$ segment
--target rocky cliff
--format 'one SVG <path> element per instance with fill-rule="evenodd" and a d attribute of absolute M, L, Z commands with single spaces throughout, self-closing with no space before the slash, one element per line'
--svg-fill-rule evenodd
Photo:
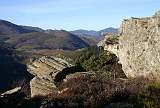
<path fill-rule="evenodd" d="M 119 30 L 119 44 L 109 45 L 105 43 L 104 48 L 105 46 L 105 49 L 110 51 L 114 53 L 119 57 L 119 61 L 122 65 L 122 67 L 127 77 L 135 77 L 142 76 L 146 77 L 159 79 L 160 77 L 160 12 L 159 10 L 156 14 L 151 17 L 141 18 L 135 18 L 125 19 L 122 23 Z M 112 46 L 114 46 L 113 48 L 109 48 Z"/>

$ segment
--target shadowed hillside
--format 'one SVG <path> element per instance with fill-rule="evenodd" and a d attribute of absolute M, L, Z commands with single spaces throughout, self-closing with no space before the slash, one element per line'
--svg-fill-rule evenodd
<path fill-rule="evenodd" d="M 16 56 L 11 48 L 7 45 L 5 45 L 1 43 L 0 46 L 0 70 L 1 68 L 0 73 L 0 91 L 7 90 L 5 89 L 10 89 L 11 87 L 15 87 L 22 84 L 23 82 L 23 84 L 29 81 L 32 77 L 27 71 L 26 66 L 23 64 L 19 62 L 18 61 L 18 56 Z"/>

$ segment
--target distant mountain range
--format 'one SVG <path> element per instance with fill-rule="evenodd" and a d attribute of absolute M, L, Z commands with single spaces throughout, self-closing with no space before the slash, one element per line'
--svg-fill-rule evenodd
<path fill-rule="evenodd" d="M 102 37 L 102 33 L 111 33 L 115 34 L 118 33 L 118 30 L 119 29 L 110 27 L 99 31 L 90 30 L 78 29 L 80 30 L 69 31 L 72 33 L 79 36 L 85 36 L 86 37 L 91 36 L 95 37 L 100 38 Z"/>
<path fill-rule="evenodd" d="M 48 49 L 55 50 L 53 49 L 68 50 L 76 50 L 82 48 L 88 47 L 91 45 L 96 45 L 99 40 L 100 40 L 101 36 L 100 34 L 103 32 L 107 32 L 116 33 L 117 31 L 117 29 L 112 28 L 108 28 L 100 31 L 96 31 L 78 30 L 69 32 L 64 30 L 44 30 L 40 28 L 36 27 L 27 26 L 17 25 L 10 22 L 4 20 L 0 20 L 0 42 L 2 41 L 10 45 L 18 50 L 31 50 Z"/>

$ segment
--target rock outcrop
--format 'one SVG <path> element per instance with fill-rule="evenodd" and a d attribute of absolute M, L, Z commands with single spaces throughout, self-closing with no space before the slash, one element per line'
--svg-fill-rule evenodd
<path fill-rule="evenodd" d="M 113 48 L 108 48 L 110 47 L 106 44 L 104 45 L 106 50 L 109 50 L 114 53 L 119 57 L 119 61 L 122 65 L 122 67 L 127 77 L 137 77 L 142 76 L 151 78 L 160 79 L 160 11 L 155 14 L 155 15 L 151 17 L 141 18 L 136 18 L 132 17 L 131 19 L 125 19 L 122 23 L 119 30 L 119 45 L 116 47 L 116 46 Z M 117 48 L 117 50 L 113 50 L 115 47 Z"/>
<path fill-rule="evenodd" d="M 134 77 L 141 76 L 155 78 L 160 78 L 160 12 L 157 12 L 153 17 L 141 18 L 133 18 L 123 21 L 122 26 L 121 24 L 119 35 L 120 33 L 119 46 L 119 52 L 118 57 L 119 55 L 120 62 L 125 73 L 127 77 Z"/>
<path fill-rule="evenodd" d="M 30 82 L 31 92 L 31 97 L 38 95 L 46 95 L 54 92 L 58 92 L 56 86 L 54 82 L 56 75 L 62 71 L 64 71 L 62 70 L 68 67 L 71 67 L 72 65 L 65 61 L 59 58 L 53 57 L 49 57 L 43 56 L 45 57 L 42 57 L 33 61 L 31 64 L 28 64 L 28 71 L 35 76 Z"/>
<path fill-rule="evenodd" d="M 37 95 L 39 95 L 44 96 L 54 92 L 58 92 L 57 88 L 54 83 L 55 82 L 49 81 L 51 80 L 42 79 L 38 77 L 34 77 L 31 81 L 30 83 L 31 93 L 31 97 L 33 97 Z"/>
<path fill-rule="evenodd" d="M 20 92 L 21 88 L 22 87 L 16 87 L 16 88 L 9 90 L 1 94 L 0 97 L 5 97 L 9 95 L 15 94 L 19 92 Z"/>
<path fill-rule="evenodd" d="M 100 41 L 100 42 L 96 45 L 100 47 L 101 46 L 105 47 L 104 48 L 104 50 L 106 50 L 112 53 L 113 53 L 118 56 L 118 51 L 119 43 L 118 45 L 119 37 L 119 36 L 112 34 L 106 34 L 104 39 Z"/>
<path fill-rule="evenodd" d="M 40 58 L 35 60 L 30 64 L 28 66 L 28 71 L 32 74 L 39 77 L 39 78 L 43 79 L 54 80 L 56 75 L 61 71 L 64 69 L 68 67 L 69 67 L 73 66 L 64 60 L 59 58 L 53 57 L 48 57 L 44 56 Z"/>

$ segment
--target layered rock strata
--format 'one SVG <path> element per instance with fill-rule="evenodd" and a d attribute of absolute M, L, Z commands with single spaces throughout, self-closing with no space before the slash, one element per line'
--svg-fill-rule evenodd
<path fill-rule="evenodd" d="M 46 95 L 54 92 L 58 92 L 54 82 L 56 75 L 62 71 L 64 71 L 62 70 L 68 67 L 71 67 L 72 65 L 65 61 L 59 58 L 53 57 L 49 57 L 43 56 L 45 57 L 42 57 L 33 61 L 31 64 L 28 64 L 28 71 L 35 76 L 30 82 L 31 91 L 31 95 L 32 97 L 38 95 Z"/>

